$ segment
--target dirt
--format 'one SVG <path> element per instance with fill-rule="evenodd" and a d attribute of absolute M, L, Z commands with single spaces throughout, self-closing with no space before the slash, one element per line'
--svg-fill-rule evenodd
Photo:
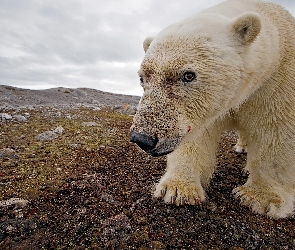
<path fill-rule="evenodd" d="M 165 172 L 165 157 L 153 158 L 140 150 L 136 145 L 129 143 L 128 135 L 132 117 L 105 109 L 98 111 L 88 108 L 65 110 L 22 110 L 19 114 L 30 112 L 30 118 L 25 122 L 7 121 L 0 123 L 0 149 L 13 150 L 13 154 L 0 156 L 0 201 L 16 198 L 28 200 L 29 204 L 21 208 L 12 205 L 0 207 L 0 249 L 229 249 L 233 250 L 264 249 L 295 249 L 295 218 L 273 220 L 263 216 L 254 214 L 246 207 L 241 206 L 233 196 L 232 189 L 246 181 L 248 175 L 244 171 L 247 155 L 243 153 L 236 153 L 233 149 L 237 136 L 232 132 L 223 133 L 217 154 L 217 169 L 207 190 L 207 200 L 199 206 L 178 206 L 165 204 L 159 199 L 154 199 L 151 194 L 155 184 Z M 36 140 L 36 136 L 44 131 L 54 129 L 61 125 L 65 131 L 56 140 L 42 142 Z M 82 126 L 83 122 L 95 122 L 98 126 Z"/>

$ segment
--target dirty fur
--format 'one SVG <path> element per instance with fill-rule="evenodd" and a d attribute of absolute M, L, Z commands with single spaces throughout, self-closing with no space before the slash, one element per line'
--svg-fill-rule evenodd
<path fill-rule="evenodd" d="M 238 152 L 248 150 L 247 171 L 251 174 L 244 185 L 233 190 L 236 197 L 240 199 L 242 204 L 250 207 L 254 212 L 274 218 L 284 218 L 294 214 L 295 196 L 295 116 L 294 112 L 295 94 L 295 20 L 289 13 L 277 4 L 252 0 L 229 0 L 182 21 L 167 27 L 154 38 L 149 37 L 144 42 L 145 55 L 139 73 L 144 91 L 130 131 L 158 139 L 155 147 L 146 151 L 154 156 L 167 154 L 167 170 L 155 189 L 154 195 L 162 198 L 168 203 L 196 205 L 205 200 L 205 189 L 215 169 L 215 154 L 220 135 L 224 130 L 236 130 L 240 137 L 235 148 Z M 196 78 L 191 81 L 185 81 L 186 72 L 193 72 Z"/>

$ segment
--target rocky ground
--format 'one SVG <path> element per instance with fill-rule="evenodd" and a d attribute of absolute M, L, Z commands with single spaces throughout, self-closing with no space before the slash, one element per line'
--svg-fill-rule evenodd
<path fill-rule="evenodd" d="M 137 106 L 140 98 L 136 96 L 120 95 L 87 88 L 79 88 L 75 89 L 67 88 L 55 88 L 44 90 L 34 90 L 24 89 L 8 86 L 0 85 L 0 109 L 4 110 L 18 108 L 26 108 L 33 109 L 43 107 L 56 107 L 64 109 L 80 107 L 89 107 L 93 108 L 100 107 L 112 107 L 115 109 L 119 109 L 125 104 L 127 104 L 134 108 Z"/>
<path fill-rule="evenodd" d="M 152 197 L 151 191 L 165 170 L 165 157 L 152 158 L 129 142 L 128 135 L 132 117 L 121 112 L 125 102 L 131 106 L 135 106 L 128 97 L 121 96 L 121 101 L 111 105 L 71 105 L 71 102 L 60 105 L 44 104 L 19 104 L 4 102 L 0 112 L 0 249 L 229 249 L 233 250 L 264 249 L 295 249 L 295 218 L 272 220 L 263 216 L 253 214 L 248 208 L 241 206 L 231 193 L 232 189 L 246 181 L 247 174 L 243 172 L 247 157 L 246 153 L 236 153 L 233 149 L 236 139 L 234 132 L 227 132 L 222 136 L 217 155 L 218 168 L 207 191 L 207 201 L 199 206 L 180 206 L 168 205 Z M 99 103 L 105 102 L 96 97 Z"/>

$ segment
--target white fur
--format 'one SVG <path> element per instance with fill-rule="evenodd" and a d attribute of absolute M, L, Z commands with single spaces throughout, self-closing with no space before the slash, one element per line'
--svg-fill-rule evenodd
<path fill-rule="evenodd" d="M 253 0 L 229 0 L 192 17 L 167 27 L 153 39 L 147 39 L 144 44 L 146 54 L 139 73 L 144 80 L 145 91 L 138 108 L 131 130 L 158 136 L 160 142 L 154 150 L 175 150 L 168 155 L 167 170 L 157 186 L 154 195 L 163 198 L 165 202 L 180 204 L 197 204 L 205 199 L 205 189 L 215 169 L 215 153 L 220 134 L 227 129 L 233 129 L 239 132 L 240 138 L 236 146 L 236 151 L 240 152 L 244 150 L 248 152 L 247 166 L 250 176 L 246 184 L 234 190 L 235 196 L 240 197 L 243 204 L 249 206 L 255 212 L 274 218 L 282 218 L 294 214 L 295 194 L 295 114 L 294 110 L 295 98 L 295 22 L 289 13 L 276 4 Z M 181 77 L 184 71 L 194 71 L 197 75 L 196 80 L 188 84 L 181 83 Z"/>

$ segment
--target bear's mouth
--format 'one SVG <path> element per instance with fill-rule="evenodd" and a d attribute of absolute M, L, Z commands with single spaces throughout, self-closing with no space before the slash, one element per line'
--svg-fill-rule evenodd
<path fill-rule="evenodd" d="M 172 152 L 174 151 L 172 150 L 168 151 L 164 151 L 160 149 L 159 151 L 157 148 L 149 151 L 146 151 L 147 153 L 154 157 L 158 157 L 167 155 Z"/>
<path fill-rule="evenodd" d="M 172 138 L 167 137 L 161 138 L 149 136 L 148 134 L 135 132 L 136 131 L 131 131 L 130 134 L 130 141 L 137 144 L 140 148 L 152 156 L 156 157 L 166 155 L 174 151 L 177 146 L 179 145 L 182 140 L 182 136 L 179 136 Z"/>
<path fill-rule="evenodd" d="M 159 141 L 155 147 L 153 149 L 145 150 L 147 153 L 154 157 L 157 157 L 166 155 L 174 151 L 181 141 L 181 138 L 176 138 L 174 139 L 168 138 L 163 140 L 159 140 Z"/>

